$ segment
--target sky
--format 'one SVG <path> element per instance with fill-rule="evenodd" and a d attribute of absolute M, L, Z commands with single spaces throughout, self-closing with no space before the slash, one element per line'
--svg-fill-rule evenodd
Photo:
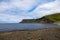
<path fill-rule="evenodd" d="M 60 12 L 60 0 L 0 0 L 0 23 L 18 23 L 22 21 L 24 19 L 35 19 L 40 18 L 44 16 L 53 14 L 54 13 Z"/>

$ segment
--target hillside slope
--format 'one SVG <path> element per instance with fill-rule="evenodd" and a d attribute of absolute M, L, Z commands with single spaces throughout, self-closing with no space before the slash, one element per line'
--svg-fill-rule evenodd
<path fill-rule="evenodd" d="M 58 13 L 56 14 L 48 15 L 41 18 L 35 19 L 25 19 L 21 22 L 19 23 L 60 23 L 60 13 Z"/>

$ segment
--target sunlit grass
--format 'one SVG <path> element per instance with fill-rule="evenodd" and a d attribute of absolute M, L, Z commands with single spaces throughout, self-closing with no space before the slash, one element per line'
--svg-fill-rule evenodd
<path fill-rule="evenodd" d="M 25 19 L 20 23 L 60 23 L 60 13 L 56 13 L 54 14 L 45 16 L 41 18 L 35 19 Z"/>
<path fill-rule="evenodd" d="M 54 22 L 55 23 L 60 23 L 60 13 L 56 13 L 56 14 L 46 16 L 44 17 Z"/>

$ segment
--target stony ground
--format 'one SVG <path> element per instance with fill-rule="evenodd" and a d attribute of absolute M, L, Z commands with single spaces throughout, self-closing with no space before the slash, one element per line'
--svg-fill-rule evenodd
<path fill-rule="evenodd" d="M 60 28 L 47 28 L 45 29 L 34 30 L 26 31 L 28 30 L 24 31 L 18 31 L 6 32 L 0 32 L 0 40 L 60 40 Z"/>

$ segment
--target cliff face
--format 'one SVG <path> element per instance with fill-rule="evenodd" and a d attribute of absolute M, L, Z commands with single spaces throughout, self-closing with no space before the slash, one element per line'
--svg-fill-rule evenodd
<path fill-rule="evenodd" d="M 21 22 L 19 23 L 60 23 L 60 13 L 56 13 L 58 14 L 49 15 L 41 18 L 35 19 L 25 19 Z"/>
<path fill-rule="evenodd" d="M 35 19 L 25 19 L 21 22 L 19 23 L 53 23 L 53 21 L 48 19 L 44 17 L 43 18 Z"/>

